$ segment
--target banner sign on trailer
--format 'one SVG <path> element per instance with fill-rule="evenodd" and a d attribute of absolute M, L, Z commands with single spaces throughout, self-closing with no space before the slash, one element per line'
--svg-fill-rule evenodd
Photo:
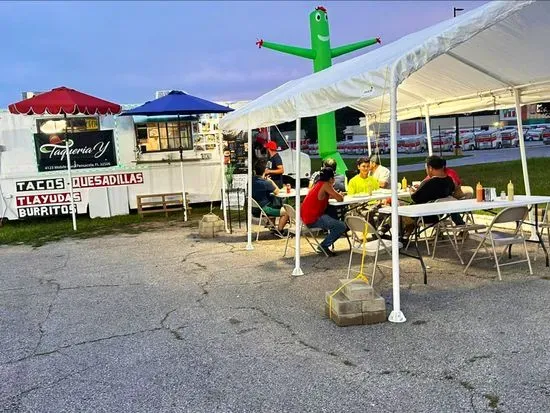
<path fill-rule="evenodd" d="M 144 180 L 142 171 L 135 173 L 131 173 L 111 174 L 105 175 L 83 176 L 73 177 L 73 188 L 86 188 L 95 187 L 118 186 L 139 184 L 143 184 Z"/>
<path fill-rule="evenodd" d="M 51 190 L 58 190 L 65 189 L 65 182 L 64 178 L 55 178 L 51 179 L 30 180 L 26 181 L 16 181 L 16 191 L 19 192 L 42 191 Z"/>
<path fill-rule="evenodd" d="M 116 166 L 117 164 L 113 134 L 113 130 L 104 130 L 102 131 L 89 131 L 70 134 L 65 135 L 64 133 L 50 134 L 38 133 L 34 134 L 35 146 L 38 164 L 38 170 L 41 172 L 48 171 L 67 170 L 67 165 L 65 139 L 67 136 L 68 140 L 71 163 L 71 169 L 96 168 Z"/>
<path fill-rule="evenodd" d="M 18 207 L 39 205 L 50 204 L 70 204 L 70 193 L 48 193 L 44 194 L 30 195 L 20 196 L 16 197 L 16 206 Z M 82 202 L 82 197 L 80 192 L 74 192 L 74 202 Z"/>
<path fill-rule="evenodd" d="M 67 215 L 72 213 L 72 207 L 75 207 L 75 204 L 69 205 L 45 205 L 41 206 L 21 207 L 17 209 L 19 219 L 20 218 L 25 218 L 42 216 L 63 215 Z"/>

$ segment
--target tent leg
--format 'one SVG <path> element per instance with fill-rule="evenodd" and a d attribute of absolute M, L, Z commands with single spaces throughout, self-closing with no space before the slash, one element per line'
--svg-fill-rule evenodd
<path fill-rule="evenodd" d="M 523 177 L 526 195 L 529 196 L 531 195 L 530 184 L 528 173 L 526 153 L 524 138 L 522 121 L 521 112 L 521 100 L 520 93 L 518 89 L 514 89 L 515 107 L 518 132 L 518 137 L 520 150 L 520 154 L 522 166 Z M 531 232 L 530 240 L 538 241 L 537 228 L 534 230 L 530 230 Z M 529 211 L 529 219 L 530 223 L 534 224 L 535 220 L 534 216 L 533 211 Z"/>
<path fill-rule="evenodd" d="M 248 154 L 247 165 L 248 163 L 247 178 L 247 241 L 246 250 L 253 250 L 254 248 L 252 244 L 252 172 L 253 168 L 252 161 L 252 153 L 253 149 L 252 142 L 252 129 L 249 128 L 247 137 L 248 141 Z"/>
<path fill-rule="evenodd" d="M 426 128 L 426 135 L 427 139 L 428 151 L 429 156 L 432 156 L 433 154 L 432 138 L 431 133 L 431 124 L 429 110 L 429 106 L 427 105 L 425 106 L 426 112 L 425 118 Z"/>
<path fill-rule="evenodd" d="M 394 67 L 391 74 L 390 99 L 390 160 L 391 182 L 391 206 L 392 258 L 392 275 L 393 297 L 393 309 L 388 318 L 389 322 L 400 323 L 405 322 L 406 319 L 400 308 L 400 286 L 399 247 L 398 243 L 399 229 L 397 179 L 398 172 L 397 153 L 397 84 Z"/>
<path fill-rule="evenodd" d="M 223 136 L 224 135 L 220 134 L 219 150 L 220 158 L 221 176 L 222 198 L 221 203 L 223 215 L 225 229 L 226 233 L 230 233 L 228 226 L 227 208 L 225 196 L 229 197 L 229 193 L 227 192 L 225 172 L 224 153 L 223 140 Z"/>
<path fill-rule="evenodd" d="M 300 181 L 301 173 L 300 175 L 301 147 L 301 118 L 296 118 L 296 148 L 295 152 L 296 156 L 295 183 L 295 189 L 296 193 L 295 202 L 296 209 L 295 227 L 295 266 L 292 273 L 293 276 L 300 276 L 304 274 L 300 266 L 300 260 L 301 256 L 300 249 L 301 227 L 301 218 L 300 211 L 301 207 L 300 190 Z"/>

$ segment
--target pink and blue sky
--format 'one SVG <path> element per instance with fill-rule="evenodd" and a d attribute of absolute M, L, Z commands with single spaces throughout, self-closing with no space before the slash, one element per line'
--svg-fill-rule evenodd
<path fill-rule="evenodd" d="M 178 89 L 211 100 L 230 100 L 253 99 L 285 82 L 312 73 L 312 64 L 307 60 L 256 47 L 254 42 L 259 39 L 309 48 L 309 13 L 318 5 L 326 6 L 329 14 L 332 47 L 380 36 L 384 44 L 453 16 L 453 7 L 463 8 L 467 11 L 480 6 L 487 1 L 338 1 L 314 2 L 308 1 L 176 2 L 119 1 L 115 2 L 0 2 L 0 36 L 2 40 L 2 61 L 0 65 L 0 107 L 5 107 L 10 103 L 20 100 L 22 91 L 42 91 L 63 85 L 120 103 L 139 103 L 153 99 L 155 90 Z M 335 59 L 333 63 L 364 53 L 373 47 Z"/>

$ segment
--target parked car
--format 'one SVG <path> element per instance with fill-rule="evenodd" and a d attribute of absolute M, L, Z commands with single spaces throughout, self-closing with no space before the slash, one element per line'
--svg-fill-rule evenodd
<path fill-rule="evenodd" d="M 453 138 L 449 135 L 445 135 L 441 134 L 443 135 L 437 135 L 432 137 L 432 148 L 434 152 L 452 151 L 454 142 Z"/>
<path fill-rule="evenodd" d="M 550 127 L 546 127 L 548 128 L 545 128 L 542 134 L 543 143 L 546 145 L 549 145 L 550 143 Z"/>
<path fill-rule="evenodd" d="M 494 130 L 489 130 L 485 131 L 480 131 L 475 134 L 475 144 L 477 149 L 500 149 L 502 146 L 502 140 L 499 134 Z"/>
<path fill-rule="evenodd" d="M 460 141 L 461 149 L 464 151 L 477 149 L 476 145 L 475 134 L 472 132 L 467 132 L 469 133 L 464 133 L 460 135 Z"/>
<path fill-rule="evenodd" d="M 427 151 L 427 144 L 425 135 L 416 135 L 410 136 L 402 137 L 398 139 L 398 152 L 405 153 L 422 153 Z"/>
<path fill-rule="evenodd" d="M 525 140 L 529 141 L 542 140 L 542 136 L 543 132 L 546 128 L 545 126 L 536 126 L 530 128 L 525 137 Z"/>
<path fill-rule="evenodd" d="M 519 140 L 517 132 L 517 128 L 511 127 L 507 127 L 501 129 L 496 132 L 497 136 L 501 139 L 502 147 L 517 147 L 519 144 Z"/>

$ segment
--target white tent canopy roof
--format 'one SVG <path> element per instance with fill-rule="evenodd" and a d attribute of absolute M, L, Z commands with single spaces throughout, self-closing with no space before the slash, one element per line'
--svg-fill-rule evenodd
<path fill-rule="evenodd" d="M 394 68 L 399 90 L 397 113 L 399 119 L 408 119 L 425 115 L 427 105 L 432 116 L 445 114 L 500 109 L 514 106 L 513 88 L 520 90 L 522 105 L 550 100 L 550 54 L 546 52 L 550 35 L 550 1 L 493 1 L 469 12 L 409 35 L 373 51 L 333 66 L 323 71 L 284 84 L 221 119 L 221 126 L 224 130 L 237 131 L 283 123 L 305 117 L 314 116 L 349 106 L 384 121 L 389 118 L 389 103 L 390 71 Z"/>

